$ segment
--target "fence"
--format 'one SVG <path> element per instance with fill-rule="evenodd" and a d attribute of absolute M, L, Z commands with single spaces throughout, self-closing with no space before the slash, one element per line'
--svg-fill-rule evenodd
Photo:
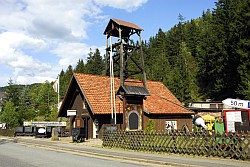
<path fill-rule="evenodd" d="M 245 160 L 250 160 L 250 132 L 246 135 L 232 134 L 212 134 L 212 135 L 207 132 L 194 132 L 190 133 L 178 132 L 155 132 L 133 131 L 121 131 L 113 132 L 105 131 L 102 138 L 104 147 L 119 148 L 142 151 L 161 152 L 183 154 L 196 155 L 209 156 L 226 157 Z"/>

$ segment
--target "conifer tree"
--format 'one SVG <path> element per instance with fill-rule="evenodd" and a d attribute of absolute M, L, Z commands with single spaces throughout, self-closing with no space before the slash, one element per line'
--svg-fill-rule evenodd
<path fill-rule="evenodd" d="M 25 121 L 29 121 L 34 119 L 35 117 L 35 108 L 34 104 L 32 100 L 31 93 L 30 94 L 31 90 L 26 84 L 22 89 L 20 95 L 20 104 L 19 104 L 20 106 L 18 111 L 20 114 L 20 116 L 21 122 Z"/>
<path fill-rule="evenodd" d="M 250 56 L 250 6 L 250 1 L 248 0 L 244 0 L 239 2 L 238 1 L 234 2 L 237 3 L 236 10 L 237 15 L 235 19 L 235 20 L 237 27 L 236 29 L 239 40 L 236 50 L 237 55 L 238 53 L 239 61 L 239 65 L 237 69 L 237 70 L 239 74 L 239 83 L 238 87 L 236 91 L 238 96 L 242 99 L 250 99 L 250 62 L 249 64 Z"/>
<path fill-rule="evenodd" d="M 16 83 L 15 85 L 11 79 L 10 79 L 8 83 L 8 85 L 6 89 L 6 101 L 11 101 L 13 102 L 15 106 L 19 106 L 20 90 L 20 85 L 19 87 Z"/>
<path fill-rule="evenodd" d="M 95 51 L 95 52 L 94 54 L 90 48 L 90 52 L 87 58 L 87 62 L 85 67 L 86 73 L 90 74 L 103 75 L 105 67 L 105 64 L 103 59 L 101 55 L 100 56 L 100 52 L 97 48 Z"/>
<path fill-rule="evenodd" d="M 85 67 L 84 63 L 82 59 L 79 59 L 79 60 L 75 68 L 74 72 L 84 73 L 85 71 Z"/>
<path fill-rule="evenodd" d="M 73 75 L 73 67 L 70 65 L 69 65 L 65 73 L 64 72 L 62 69 L 60 76 L 60 96 L 63 97 L 65 96 L 67 89 L 69 85 L 71 79 Z"/>

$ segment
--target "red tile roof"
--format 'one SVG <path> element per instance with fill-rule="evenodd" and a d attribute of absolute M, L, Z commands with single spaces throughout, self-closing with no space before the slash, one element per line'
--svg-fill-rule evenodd
<path fill-rule="evenodd" d="M 74 73 L 74 77 L 76 80 L 89 104 L 91 109 L 94 114 L 111 114 L 110 93 L 110 77 L 106 76 L 102 76 L 94 75 L 79 73 Z M 147 86 L 151 96 L 147 96 L 146 100 L 144 100 L 144 111 L 150 114 L 193 114 L 193 112 L 184 108 L 180 101 L 171 93 L 167 87 L 165 87 L 163 83 L 154 81 L 147 81 Z M 122 113 L 122 101 L 116 96 L 116 113 Z M 131 80 L 131 82 L 126 82 L 125 85 L 142 85 L 142 83 L 137 80 Z M 116 92 L 120 86 L 120 82 L 119 78 L 114 78 Z"/>

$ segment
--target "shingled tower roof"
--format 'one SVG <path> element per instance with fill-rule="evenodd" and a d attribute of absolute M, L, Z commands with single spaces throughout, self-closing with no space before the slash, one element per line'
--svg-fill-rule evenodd
<path fill-rule="evenodd" d="M 104 35 L 108 34 L 112 34 L 112 36 L 119 37 L 119 32 L 117 28 L 118 27 L 122 27 L 122 37 L 128 37 L 131 32 L 131 30 L 133 30 L 142 31 L 143 29 L 136 25 L 136 24 L 113 18 L 111 18 L 104 32 Z"/>

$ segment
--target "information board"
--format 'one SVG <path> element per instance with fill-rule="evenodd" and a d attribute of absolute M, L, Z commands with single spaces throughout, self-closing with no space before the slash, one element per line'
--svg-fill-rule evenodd
<path fill-rule="evenodd" d="M 226 131 L 227 133 L 229 132 L 233 132 L 234 134 L 235 130 L 235 122 L 242 122 L 242 120 L 241 111 L 237 110 L 230 110 L 228 111 L 223 111 L 225 112 L 226 126 Z"/>

